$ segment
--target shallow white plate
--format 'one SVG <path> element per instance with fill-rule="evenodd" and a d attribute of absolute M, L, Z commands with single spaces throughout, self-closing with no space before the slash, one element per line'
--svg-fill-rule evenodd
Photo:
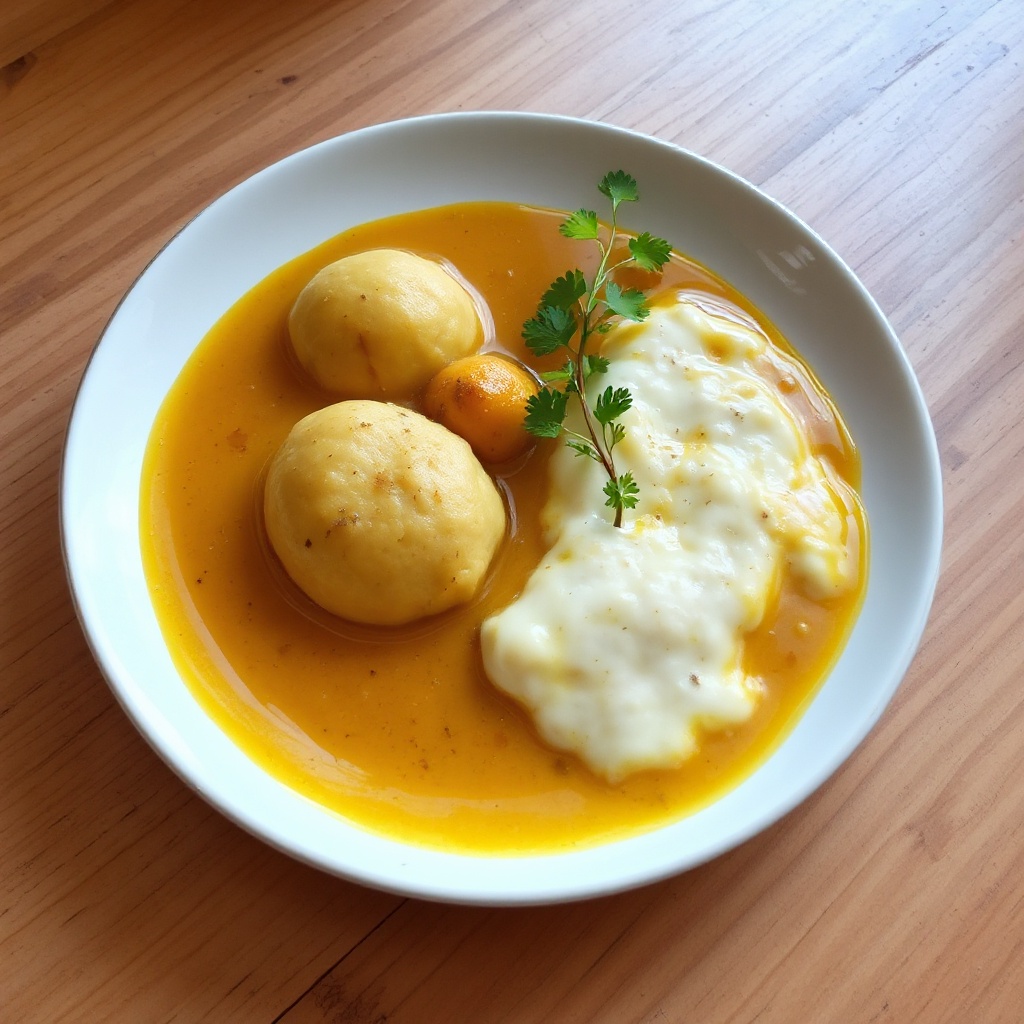
<path fill-rule="evenodd" d="M 515 112 L 428 116 L 364 129 L 307 149 L 265 169 L 213 203 L 160 253 L 123 300 L 93 354 L 76 400 L 65 447 L 61 509 L 65 559 L 80 618 L 99 665 L 136 726 L 185 781 L 237 823 L 284 851 L 340 876 L 405 894 L 471 903 L 516 904 L 580 898 L 640 885 L 702 863 L 764 829 L 802 801 L 844 761 L 873 726 L 908 668 L 924 627 L 938 573 L 942 520 L 940 474 L 935 440 L 922 395 L 903 351 L 880 310 L 846 265 L 806 226 L 747 182 L 675 146 L 606 125 Z M 730 281 L 774 321 L 812 365 L 844 414 L 862 454 L 864 496 L 871 527 L 870 582 L 864 606 L 846 650 L 806 714 L 774 756 L 744 783 L 707 809 L 654 833 L 580 852 L 542 857 L 470 857 L 401 846 L 353 827 L 272 779 L 245 757 L 205 715 L 175 672 L 149 601 L 138 541 L 139 484 L 144 448 L 157 408 L 196 344 L 234 301 L 279 265 L 352 225 L 395 213 L 461 201 L 494 199 L 575 210 L 607 170 L 625 168 L 640 180 L 642 201 L 626 211 L 625 228 L 662 235 Z"/>

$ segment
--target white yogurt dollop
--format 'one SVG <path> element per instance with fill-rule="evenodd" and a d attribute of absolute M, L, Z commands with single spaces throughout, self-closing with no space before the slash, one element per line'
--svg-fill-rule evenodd
<path fill-rule="evenodd" d="M 555 747 L 577 753 L 594 771 L 613 781 L 639 769 L 677 766 L 697 750 L 700 729 L 726 728 L 750 717 L 763 687 L 742 669 L 743 640 L 761 621 L 786 571 L 814 598 L 838 594 L 853 584 L 854 575 L 845 543 L 846 517 L 798 421 L 752 363 L 769 342 L 757 332 L 686 301 L 655 309 L 643 325 L 621 325 L 607 335 L 601 352 L 612 360 L 600 386 L 629 387 L 634 406 L 623 418 L 627 437 L 615 450 L 618 472 L 631 471 L 640 488 L 640 505 L 621 530 L 612 526 L 602 491 L 605 478 L 599 466 L 563 447 L 552 457 L 551 494 L 543 514 L 550 549 L 515 602 L 482 624 L 484 667 L 491 681 L 529 709 L 542 736 Z"/>

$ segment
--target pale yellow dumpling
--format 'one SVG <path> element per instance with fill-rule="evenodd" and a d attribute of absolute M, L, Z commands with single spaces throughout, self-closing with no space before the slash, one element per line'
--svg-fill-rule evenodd
<path fill-rule="evenodd" d="M 402 250 L 376 249 L 348 256 L 321 269 L 300 293 L 289 315 L 290 338 L 299 362 L 321 386 L 345 398 L 409 398 L 446 363 L 476 351 L 482 343 L 482 329 L 473 300 L 464 287 L 438 263 Z"/>
<path fill-rule="evenodd" d="M 292 580 L 317 604 L 340 617 L 369 624 L 394 625 L 437 613 L 469 600 L 476 592 L 506 531 L 505 507 L 496 486 L 463 439 L 416 412 L 383 402 L 352 400 L 321 409 L 298 422 L 272 460 L 267 476 L 264 498 L 266 528 L 272 546 Z"/>

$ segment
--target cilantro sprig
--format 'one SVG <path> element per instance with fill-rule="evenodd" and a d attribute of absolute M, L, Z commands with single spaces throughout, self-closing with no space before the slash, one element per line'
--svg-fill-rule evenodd
<path fill-rule="evenodd" d="M 591 378 L 608 372 L 609 360 L 586 350 L 593 335 L 606 333 L 619 320 L 642 322 L 650 313 L 642 290 L 621 287 L 612 277 L 618 269 L 631 265 L 643 271 L 659 271 L 669 258 L 672 248 L 667 241 L 645 232 L 628 240 L 629 255 L 612 264 L 612 255 L 617 236 L 617 216 L 620 203 L 639 201 L 637 181 L 622 170 L 607 173 L 597 187 L 612 205 L 608 229 L 602 227 L 595 211 L 581 209 L 569 214 L 559 227 L 561 235 L 571 239 L 595 242 L 600 252 L 599 266 L 590 282 L 580 269 L 569 270 L 550 285 L 540 300 L 536 314 L 524 323 L 522 335 L 534 356 L 544 357 L 566 349 L 566 361 L 560 369 L 543 373 L 544 387 L 527 402 L 525 429 L 543 439 L 565 436 L 565 443 L 578 454 L 600 463 L 608 477 L 603 489 L 607 507 L 614 509 L 614 525 L 621 528 L 624 510 L 636 508 L 640 491 L 630 472 L 617 474 L 612 451 L 626 437 L 621 418 L 633 403 L 629 389 L 606 386 L 591 406 L 587 390 Z M 564 424 L 574 395 L 582 410 L 586 433 L 575 432 Z"/>

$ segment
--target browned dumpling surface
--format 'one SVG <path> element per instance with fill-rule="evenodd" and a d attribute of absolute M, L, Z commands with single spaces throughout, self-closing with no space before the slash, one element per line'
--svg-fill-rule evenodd
<path fill-rule="evenodd" d="M 409 398 L 448 362 L 476 351 L 484 340 L 475 304 L 466 289 L 438 263 L 403 250 L 375 249 L 347 256 L 321 269 L 300 293 L 289 315 L 289 334 L 299 362 L 321 386 L 343 398 Z"/>
<path fill-rule="evenodd" d="M 306 416 L 294 427 L 270 463 L 264 493 L 265 526 L 273 548 L 290 577 L 314 602 L 336 615 L 362 623 L 393 625 L 434 614 L 469 600 L 477 590 L 506 531 L 506 514 L 500 493 L 466 442 L 448 429 L 408 409 L 382 402 L 355 400 L 335 404 Z"/>

